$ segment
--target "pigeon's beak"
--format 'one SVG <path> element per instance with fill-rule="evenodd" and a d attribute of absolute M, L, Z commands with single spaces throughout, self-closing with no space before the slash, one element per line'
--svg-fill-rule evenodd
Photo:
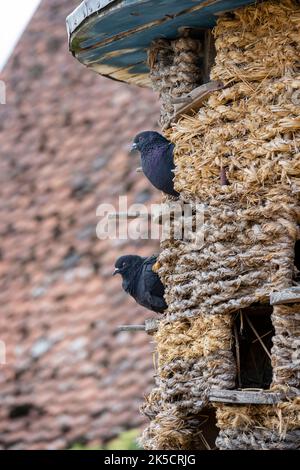
<path fill-rule="evenodd" d="M 119 273 L 120 273 L 120 271 L 117 267 L 113 272 L 112 275 L 114 276 Z"/>
<path fill-rule="evenodd" d="M 138 150 L 137 144 L 134 142 L 131 147 L 130 153 L 132 153 Z"/>

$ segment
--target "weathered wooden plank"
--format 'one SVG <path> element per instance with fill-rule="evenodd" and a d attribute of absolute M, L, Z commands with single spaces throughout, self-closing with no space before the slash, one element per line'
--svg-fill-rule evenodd
<path fill-rule="evenodd" d="M 209 394 L 209 398 L 210 402 L 214 402 L 236 404 L 275 404 L 280 402 L 284 399 L 284 395 L 278 392 L 260 391 L 238 390 L 220 390 L 214 389 Z"/>
<path fill-rule="evenodd" d="M 270 304 L 273 305 L 278 305 L 296 303 L 300 303 L 300 286 L 294 286 L 289 288 L 282 291 L 277 292 L 273 292 L 270 296 Z"/>
<path fill-rule="evenodd" d="M 153 318 L 145 320 L 145 324 L 133 325 L 135 324 L 129 325 L 122 325 L 117 328 L 117 331 L 124 331 L 131 332 L 144 331 L 148 334 L 152 334 L 156 332 L 158 328 L 159 322 L 159 320 Z"/>

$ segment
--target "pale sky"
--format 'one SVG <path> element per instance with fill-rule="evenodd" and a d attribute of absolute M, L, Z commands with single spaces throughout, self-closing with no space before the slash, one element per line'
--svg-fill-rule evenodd
<path fill-rule="evenodd" d="M 0 70 L 2 69 L 12 52 L 22 33 L 26 27 L 34 12 L 41 0 L 0 0 Z"/>

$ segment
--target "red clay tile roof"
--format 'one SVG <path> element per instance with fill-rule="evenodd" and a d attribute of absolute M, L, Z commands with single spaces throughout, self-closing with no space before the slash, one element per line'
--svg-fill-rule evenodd
<path fill-rule="evenodd" d="M 151 338 L 142 333 L 115 332 L 119 324 L 140 323 L 153 315 L 134 303 L 121 289 L 120 279 L 110 277 L 116 256 L 127 253 L 151 254 L 158 250 L 158 245 L 149 241 L 101 241 L 96 238 L 96 208 L 101 202 L 116 203 L 119 194 L 129 194 L 131 201 L 152 203 L 157 195 L 143 177 L 135 172 L 138 160 L 128 156 L 128 146 L 137 131 L 154 128 L 158 115 L 157 99 L 150 91 L 127 86 L 98 76 L 77 63 L 68 52 L 65 18 L 78 3 L 71 0 L 44 0 L 23 36 L 2 76 L 7 86 L 7 105 L 0 107 L 0 231 L 1 235 L 0 268 L 0 340 L 7 344 L 7 364 L 0 367 L 0 449 L 63 449 L 77 442 L 101 443 L 123 430 L 144 424 L 138 408 L 152 382 L 153 371 Z"/>

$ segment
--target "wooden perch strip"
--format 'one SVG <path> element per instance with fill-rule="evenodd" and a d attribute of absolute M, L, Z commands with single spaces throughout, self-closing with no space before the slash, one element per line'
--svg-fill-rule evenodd
<path fill-rule="evenodd" d="M 273 305 L 289 304 L 294 303 L 300 303 L 300 286 L 294 286 L 279 292 L 275 292 L 271 293 L 270 298 L 270 304 Z"/>
<path fill-rule="evenodd" d="M 280 402 L 284 400 L 284 395 L 278 392 L 261 391 L 231 390 L 211 390 L 209 394 L 209 402 L 216 402 L 238 404 L 275 404 Z"/>
<path fill-rule="evenodd" d="M 203 99 L 205 99 L 211 93 L 220 89 L 224 88 L 224 84 L 219 80 L 217 81 L 211 81 L 200 86 L 196 88 L 189 93 L 180 97 L 173 97 L 171 100 L 172 104 L 184 103 L 186 107 L 188 104 L 193 104 L 196 106 L 202 103 Z M 178 112 L 181 107 L 179 107 L 175 110 Z"/>
<path fill-rule="evenodd" d="M 169 123 L 177 121 L 181 115 L 190 113 L 193 111 L 197 111 L 205 99 L 213 92 L 223 89 L 225 85 L 220 81 L 211 81 L 196 88 L 186 95 L 179 98 L 173 98 L 172 102 L 175 106 L 175 112 L 173 117 Z"/>

